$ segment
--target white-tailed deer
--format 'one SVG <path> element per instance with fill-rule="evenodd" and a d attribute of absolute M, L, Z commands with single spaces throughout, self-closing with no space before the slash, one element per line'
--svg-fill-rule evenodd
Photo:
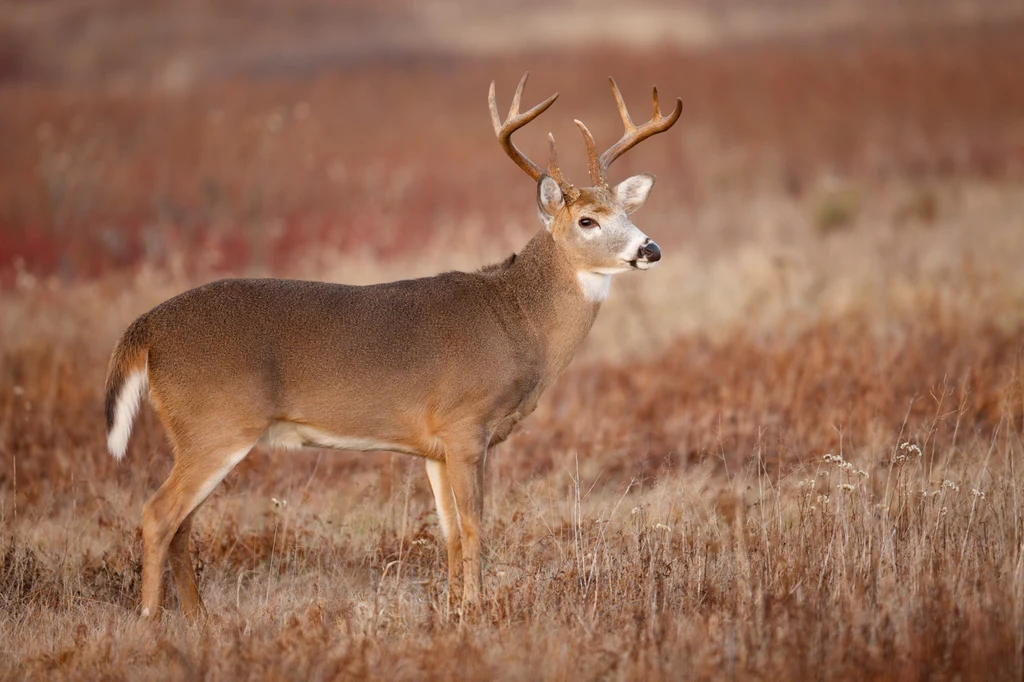
<path fill-rule="evenodd" d="M 167 480 L 143 507 L 142 615 L 157 615 L 161 606 L 163 565 L 169 560 L 185 614 L 191 621 L 203 610 L 189 552 L 190 530 L 198 507 L 257 443 L 292 448 L 308 446 L 358 451 L 393 451 L 423 457 L 448 550 L 450 598 L 462 578 L 464 606 L 477 602 L 481 583 L 480 547 L 483 465 L 487 449 L 505 440 L 516 424 L 535 409 L 539 398 L 569 361 L 590 330 L 614 273 L 647 269 L 661 258 L 658 246 L 630 222 L 628 216 L 643 205 L 655 181 L 652 174 L 637 175 L 610 187 L 606 172 L 613 161 L 642 140 L 670 128 L 681 115 L 681 99 L 667 118 L 660 112 L 655 88 L 652 121 L 635 127 L 614 81 L 610 83 L 626 131 L 622 139 L 599 156 L 591 133 L 577 120 L 587 146 L 592 187 L 578 189 L 565 180 L 557 165 L 553 136 L 546 173 L 515 147 L 510 136 L 551 106 L 558 93 L 523 114 L 518 112 L 526 76 L 522 76 L 505 123 L 499 119 L 492 82 L 488 99 L 495 132 L 504 151 L 537 183 L 537 202 L 543 227 L 518 254 L 475 272 L 448 272 L 431 277 L 366 286 L 273 279 L 228 279 L 201 286 L 166 301 L 133 321 L 114 348 L 106 381 L 106 420 L 109 451 L 122 459 L 142 396 L 147 392 L 172 443 L 175 461 Z"/>

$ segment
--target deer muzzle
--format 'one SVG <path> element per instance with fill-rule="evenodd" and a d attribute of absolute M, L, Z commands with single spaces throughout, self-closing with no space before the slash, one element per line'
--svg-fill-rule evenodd
<path fill-rule="evenodd" d="M 656 263 L 661 259 L 661 251 L 659 246 L 653 241 L 649 239 L 645 243 L 640 246 L 636 260 L 637 264 L 645 263 L 649 265 Z"/>

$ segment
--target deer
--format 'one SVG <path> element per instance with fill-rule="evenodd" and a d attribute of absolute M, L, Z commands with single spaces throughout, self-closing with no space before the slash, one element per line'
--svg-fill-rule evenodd
<path fill-rule="evenodd" d="M 198 508 L 257 443 L 277 450 L 310 447 L 362 452 L 383 451 L 422 457 L 447 550 L 449 604 L 469 613 L 479 605 L 482 580 L 481 551 L 484 464 L 488 450 L 505 441 L 519 422 L 534 411 L 542 394 L 569 363 L 593 325 L 615 274 L 652 268 L 662 258 L 659 246 L 629 220 L 650 195 L 656 177 L 646 172 L 609 185 L 609 165 L 643 140 L 670 129 L 681 116 L 682 99 L 664 116 L 654 87 L 652 120 L 635 126 L 614 79 L 608 79 L 625 131 L 620 140 L 599 155 L 592 133 L 576 119 L 585 141 L 591 187 L 575 187 L 560 171 L 553 134 L 548 167 L 543 170 L 512 143 L 512 135 L 549 109 L 558 93 L 520 114 L 528 72 L 521 78 L 505 121 L 500 120 L 492 81 L 488 98 L 492 124 L 502 150 L 534 181 L 541 227 L 519 252 L 474 272 L 447 272 L 429 277 L 360 286 L 273 278 L 223 279 L 188 290 L 161 303 L 132 322 L 113 348 L 105 384 L 106 446 L 115 460 L 122 461 L 143 396 L 153 406 L 170 442 L 174 463 L 164 483 L 142 506 L 141 618 L 161 617 L 164 567 L 169 563 L 184 617 L 193 624 L 208 613 L 199 593 L 189 543 Z"/>

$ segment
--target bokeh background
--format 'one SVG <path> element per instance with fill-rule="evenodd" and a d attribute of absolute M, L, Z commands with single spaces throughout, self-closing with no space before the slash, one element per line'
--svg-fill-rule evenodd
<path fill-rule="evenodd" d="M 506 104 L 522 72 L 533 71 L 527 98 L 538 101 L 555 90 L 563 93 L 555 109 L 518 136 L 529 152 L 544 157 L 546 132 L 555 132 L 572 176 L 585 178 L 582 149 L 572 118 L 584 118 L 606 146 L 621 132 L 605 79 L 614 74 L 637 114 L 647 113 L 649 87 L 658 83 L 666 97 L 683 96 L 687 112 L 679 129 L 632 152 L 617 170 L 621 176 L 641 168 L 660 173 L 661 238 L 692 244 L 704 215 L 738 195 L 823 200 L 816 223 L 823 231 L 852 226 L 885 182 L 901 182 L 921 192 L 907 201 L 902 222 L 941 220 L 937 182 L 962 177 L 1003 178 L 1019 175 L 1022 161 L 1019 33 L 1013 20 L 1016 3 L 642 3 L 623 8 L 620 3 L 290 2 L 6 2 L 0 25 L 0 78 L 4 84 L 0 265 L 9 284 L 12 270 L 69 281 L 145 265 L 182 267 L 189 271 L 285 271 L 313 253 L 365 251 L 373 259 L 406 254 L 454 234 L 484 244 L 511 231 L 515 245 L 533 228 L 528 186 L 491 139 L 485 96 L 492 78 Z M 861 197 L 836 197 L 836 184 L 855 181 Z M 763 226 L 744 224 L 728 231 L 740 242 Z"/>
<path fill-rule="evenodd" d="M 0 3 L 0 642 L 0 677 L 342 678 L 638 679 L 803 677 L 1019 679 L 1024 669 L 1024 484 L 1020 461 L 1024 416 L 1024 11 L 1019 2 L 865 1 L 510 2 L 266 0 L 6 0 Z M 214 616 L 202 632 L 184 627 L 172 591 L 159 629 L 137 622 L 140 505 L 166 476 L 172 456 L 153 412 L 143 409 L 125 463 L 115 466 L 103 448 L 102 386 L 109 351 L 136 315 L 178 292 L 218 277 L 268 275 L 366 283 L 483 266 L 519 248 L 537 228 L 532 182 L 502 154 L 491 129 L 485 94 L 492 79 L 504 110 L 523 71 L 531 73 L 524 104 L 561 92 L 555 105 L 515 137 L 531 158 L 544 159 L 548 131 L 559 139 L 561 165 L 570 179 L 585 180 L 585 149 L 572 119 L 583 119 L 604 147 L 622 134 L 606 78 L 614 75 L 636 119 L 647 116 L 651 86 L 685 102 L 681 121 L 616 162 L 613 178 L 653 171 L 660 180 L 635 222 L 664 248 L 663 264 L 650 272 L 619 277 L 580 356 L 515 435 L 488 459 L 485 615 L 472 627 L 458 627 L 447 605 L 445 558 L 421 464 L 399 455 L 255 450 L 208 502 L 193 534 L 204 594 Z"/>

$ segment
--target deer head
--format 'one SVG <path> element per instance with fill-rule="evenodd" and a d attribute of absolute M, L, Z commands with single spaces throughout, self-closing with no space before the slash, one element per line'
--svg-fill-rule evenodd
<path fill-rule="evenodd" d="M 520 151 L 511 141 L 512 134 L 544 112 L 559 97 L 556 93 L 524 113 L 519 112 L 521 98 L 528 76 L 526 72 L 517 87 L 509 113 L 503 124 L 498 113 L 493 81 L 489 93 L 489 105 L 493 127 L 501 145 L 509 157 L 537 182 L 537 199 L 540 218 L 578 274 L 585 292 L 599 299 L 607 292 L 607 276 L 632 269 L 648 269 L 660 260 L 661 252 L 656 243 L 634 225 L 628 217 L 645 203 L 655 182 L 655 175 L 647 173 L 627 178 L 613 187 L 608 183 L 608 169 L 615 160 L 644 139 L 669 129 L 679 119 L 683 102 L 678 98 L 673 111 L 666 117 L 660 111 L 657 88 L 653 89 L 653 115 L 650 121 L 638 127 L 632 121 L 615 80 L 608 79 L 625 129 L 623 138 L 599 156 L 593 136 L 581 120 L 574 121 L 583 133 L 588 152 L 588 166 L 592 187 L 577 188 L 566 180 L 558 166 L 554 136 L 549 134 L 550 157 L 547 169 L 543 170 Z"/>

